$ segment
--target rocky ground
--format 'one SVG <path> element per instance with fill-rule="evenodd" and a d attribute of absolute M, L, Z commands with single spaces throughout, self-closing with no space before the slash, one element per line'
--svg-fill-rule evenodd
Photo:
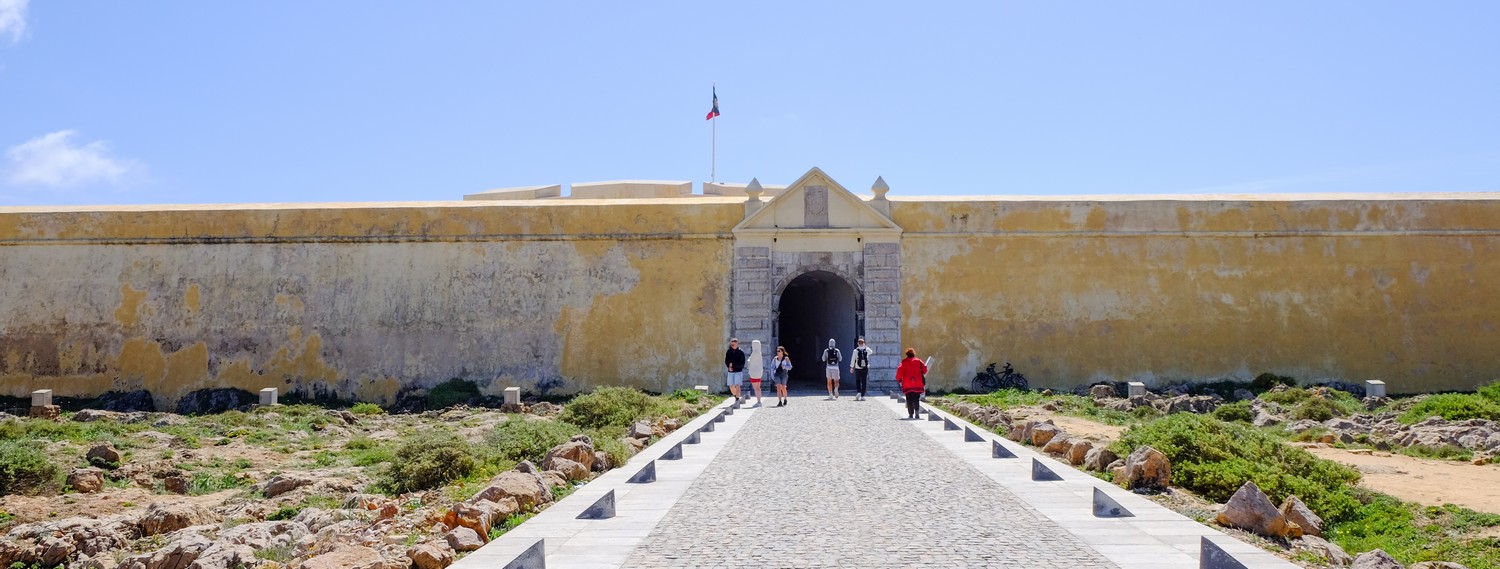
<path fill-rule="evenodd" d="M 164 413 L 86 411 L 63 415 L 53 422 L 23 424 L 29 436 L 52 438 L 45 450 L 55 463 L 68 465 L 63 487 L 36 495 L 0 496 L 0 567 L 57 567 L 141 569 L 205 569 L 246 567 L 367 568 L 445 567 L 464 552 L 476 549 L 495 535 L 610 466 L 610 459 L 586 434 L 551 449 L 539 465 L 528 461 L 479 480 L 457 481 L 436 489 L 402 494 L 380 493 L 375 482 L 399 438 L 425 430 L 449 428 L 475 443 L 506 421 L 553 421 L 562 409 L 544 402 L 508 413 L 495 409 L 463 407 L 417 414 L 357 414 L 308 406 L 273 407 L 195 417 Z M 629 454 L 679 426 L 678 418 L 658 418 L 631 426 L 621 441 Z M 10 418 L 3 421 L 36 422 L 46 420 Z M 684 416 L 698 412 L 684 403 Z"/>

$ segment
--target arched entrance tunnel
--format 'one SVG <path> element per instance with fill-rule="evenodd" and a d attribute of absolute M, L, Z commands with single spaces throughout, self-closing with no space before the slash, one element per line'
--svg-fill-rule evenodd
<path fill-rule="evenodd" d="M 853 378 L 847 368 L 858 332 L 857 321 L 860 297 L 854 287 L 838 275 L 825 271 L 813 271 L 801 275 L 792 280 L 781 293 L 777 309 L 775 336 L 777 342 L 787 348 L 793 363 L 788 386 L 793 389 L 821 391 L 825 388 L 825 367 L 820 363 L 829 338 L 835 339 L 844 359 L 841 365 L 841 384 L 847 389 L 853 389 Z M 768 359 L 774 352 L 774 346 L 768 354 Z"/>

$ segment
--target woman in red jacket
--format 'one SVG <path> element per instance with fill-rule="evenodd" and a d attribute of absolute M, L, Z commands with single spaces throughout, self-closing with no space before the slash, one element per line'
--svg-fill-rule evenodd
<path fill-rule="evenodd" d="M 925 390 L 925 375 L 928 371 L 925 363 L 917 359 L 914 349 L 908 347 L 905 351 L 905 358 L 900 363 L 896 375 L 905 396 L 909 419 L 918 419 L 918 414 L 920 399 Z"/>

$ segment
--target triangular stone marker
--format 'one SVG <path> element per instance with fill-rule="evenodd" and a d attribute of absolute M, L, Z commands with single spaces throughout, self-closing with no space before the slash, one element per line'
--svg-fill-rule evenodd
<path fill-rule="evenodd" d="M 720 423 L 725 422 L 727 414 L 727 410 L 726 412 L 722 412 L 717 416 L 715 417 L 714 422 L 718 422 Z"/>
<path fill-rule="evenodd" d="M 660 457 L 665 460 L 679 460 L 683 458 L 682 445 L 678 443 Z"/>
<path fill-rule="evenodd" d="M 1133 517 L 1133 513 L 1122 506 L 1115 500 L 1098 488 L 1096 486 L 1093 490 L 1093 512 L 1095 517 Z"/>
<path fill-rule="evenodd" d="M 983 442 L 984 438 L 976 432 L 972 430 L 973 429 L 965 426 L 964 431 L 965 442 Z"/>
<path fill-rule="evenodd" d="M 627 480 L 627 483 L 635 483 L 639 484 L 655 482 L 656 476 L 655 461 L 649 461 L 647 465 Z"/>
<path fill-rule="evenodd" d="M 724 416 L 728 416 L 733 415 L 735 409 L 736 409 L 735 405 L 730 407 L 724 410 L 723 414 Z"/>
<path fill-rule="evenodd" d="M 577 516 L 577 519 L 607 519 L 615 517 L 615 490 L 611 490 L 583 512 Z"/>
<path fill-rule="evenodd" d="M 992 458 L 1018 458 L 1015 454 L 997 440 L 992 441 Z"/>
<path fill-rule="evenodd" d="M 934 413 L 929 410 L 928 413 L 928 420 L 936 422 L 937 421 L 943 421 L 943 418 L 936 413 Z"/>
<path fill-rule="evenodd" d="M 944 430 L 958 430 L 961 428 L 949 419 L 944 419 Z"/>
<path fill-rule="evenodd" d="M 698 431 L 703 433 L 710 432 L 715 432 L 715 421 L 709 421 Z"/>
<path fill-rule="evenodd" d="M 1060 481 L 1062 478 L 1034 457 L 1032 465 L 1032 480 L 1037 481 Z"/>
<path fill-rule="evenodd" d="M 1201 537 L 1199 569 L 1248 569 L 1245 565 L 1210 540 L 1207 536 Z"/>
<path fill-rule="evenodd" d="M 697 444 L 701 443 L 701 439 L 699 431 L 695 431 L 686 438 L 683 442 L 686 444 Z"/>
<path fill-rule="evenodd" d="M 545 569 L 545 550 L 544 539 L 539 539 L 531 546 L 521 553 L 510 562 L 503 567 L 503 569 Z"/>

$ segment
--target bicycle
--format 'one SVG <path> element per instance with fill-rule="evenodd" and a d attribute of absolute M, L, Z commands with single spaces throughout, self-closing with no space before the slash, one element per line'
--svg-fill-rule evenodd
<path fill-rule="evenodd" d="M 1028 384 L 1024 375 L 1015 371 L 1009 362 L 1005 363 L 1002 371 L 996 372 L 996 364 L 992 362 L 988 364 L 985 370 L 976 374 L 971 383 L 971 390 L 977 393 L 985 393 L 992 392 L 998 389 L 1013 389 L 1024 390 L 1028 389 Z"/>

